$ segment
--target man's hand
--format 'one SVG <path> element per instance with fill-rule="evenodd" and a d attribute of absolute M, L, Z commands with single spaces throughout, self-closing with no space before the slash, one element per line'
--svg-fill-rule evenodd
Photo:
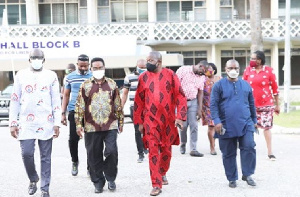
<path fill-rule="evenodd" d="M 139 128 L 138 128 L 141 133 L 143 134 L 143 130 L 144 130 L 143 124 L 139 124 Z"/>
<path fill-rule="evenodd" d="M 55 126 L 53 127 L 54 133 L 53 138 L 57 138 L 58 137 L 60 133 L 59 128 L 59 126 Z"/>
<path fill-rule="evenodd" d="M 76 131 L 78 136 L 81 138 L 83 137 L 84 133 L 84 129 L 81 127 L 76 129 L 78 130 Z"/>
<path fill-rule="evenodd" d="M 183 128 L 183 121 L 179 119 L 176 119 L 175 122 L 175 126 L 182 130 Z"/>
<path fill-rule="evenodd" d="M 202 114 L 200 108 L 197 112 L 197 116 L 196 117 L 198 121 L 202 118 Z"/>
<path fill-rule="evenodd" d="M 122 133 L 123 131 L 123 126 L 120 126 L 119 129 L 119 133 Z"/>
<path fill-rule="evenodd" d="M 221 133 L 222 127 L 222 123 L 218 123 L 220 124 L 215 125 L 215 132 L 219 134 Z"/>
<path fill-rule="evenodd" d="M 62 114 L 61 119 L 61 123 L 66 126 L 67 126 L 66 114 Z"/>
<path fill-rule="evenodd" d="M 13 126 L 11 127 L 10 128 L 11 136 L 17 139 L 18 138 L 19 130 L 17 126 Z"/>

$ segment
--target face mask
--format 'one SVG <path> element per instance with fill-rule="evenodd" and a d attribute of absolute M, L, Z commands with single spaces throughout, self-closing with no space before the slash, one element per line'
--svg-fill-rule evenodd
<path fill-rule="evenodd" d="M 138 67 L 137 67 L 136 71 L 140 74 L 141 74 L 148 69 L 142 69 Z"/>
<path fill-rule="evenodd" d="M 255 68 L 253 67 L 257 67 L 256 61 L 251 60 L 249 64 L 251 66 L 249 67 Z"/>
<path fill-rule="evenodd" d="M 147 66 L 147 70 L 150 72 L 154 72 L 157 67 L 156 68 L 156 64 L 147 63 L 146 66 Z"/>
<path fill-rule="evenodd" d="M 209 77 L 213 75 L 214 71 L 210 70 L 209 70 L 204 74 Z"/>
<path fill-rule="evenodd" d="M 36 60 L 31 60 L 31 65 L 34 70 L 40 70 L 43 66 L 43 60 L 35 59 Z"/>
<path fill-rule="evenodd" d="M 82 75 L 86 75 L 88 71 L 87 70 L 83 70 L 79 69 L 79 73 Z"/>
<path fill-rule="evenodd" d="M 239 71 L 237 71 L 233 69 L 228 72 L 227 73 L 230 78 L 235 79 L 239 76 Z"/>
<path fill-rule="evenodd" d="M 102 79 L 103 78 L 105 74 L 105 70 L 96 70 L 98 71 L 93 71 L 92 73 L 94 78 L 98 79 Z"/>

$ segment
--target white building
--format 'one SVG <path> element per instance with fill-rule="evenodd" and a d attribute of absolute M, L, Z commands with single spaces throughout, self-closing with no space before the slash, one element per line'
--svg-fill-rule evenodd
<path fill-rule="evenodd" d="M 28 56 L 25 55 L 24 43 L 31 46 L 35 42 L 44 44 L 47 64 L 53 70 L 64 70 L 67 63 L 74 62 L 79 54 L 84 53 L 90 56 L 104 56 L 109 69 L 109 77 L 121 79 L 125 74 L 123 67 L 134 67 L 137 57 L 143 57 L 150 50 L 164 51 L 168 54 L 183 54 L 183 65 L 191 65 L 205 59 L 216 64 L 219 69 L 219 74 L 224 74 L 225 61 L 234 57 L 240 63 L 242 70 L 249 63 L 251 42 L 250 27 L 250 11 L 249 0 L 183 0 L 179 1 L 169 0 L 35 0 L 0 0 L 0 24 L 2 20 L 2 10 L 7 9 L 9 26 L 6 31 L 2 31 L 0 45 L 0 70 L 7 71 L 13 62 L 17 70 L 25 65 Z M 284 46 L 285 26 L 285 0 L 261 0 L 262 14 L 262 29 L 264 49 L 266 56 L 266 64 L 271 65 L 275 70 L 281 87 L 283 83 Z M 293 90 L 300 85 L 300 0 L 291 0 L 291 82 Z M 178 66 L 172 68 L 177 69 L 179 65 L 181 56 L 165 56 L 166 66 Z M 79 49 L 70 47 L 65 50 L 61 48 L 65 40 L 72 44 L 77 41 L 88 47 L 84 47 Z M 10 51 L 14 50 L 15 54 L 9 55 L 5 43 L 14 42 L 14 47 L 10 46 Z M 2 77 L 6 77 L 8 72 L 3 72 Z M 123 39 L 116 39 L 116 36 L 123 36 Z M 4 34 L 9 35 L 4 40 Z"/>

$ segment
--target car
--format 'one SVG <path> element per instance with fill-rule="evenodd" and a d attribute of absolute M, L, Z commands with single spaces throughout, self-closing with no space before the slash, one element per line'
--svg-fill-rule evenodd
<path fill-rule="evenodd" d="M 9 113 L 10 99 L 12 92 L 13 88 L 13 84 L 9 84 L 3 91 L 0 91 L 0 121 L 6 120 L 5 121 L 9 120 Z"/>

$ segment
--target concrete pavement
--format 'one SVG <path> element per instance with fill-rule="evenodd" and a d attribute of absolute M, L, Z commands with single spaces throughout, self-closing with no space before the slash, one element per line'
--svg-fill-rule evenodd
<path fill-rule="evenodd" d="M 283 132 L 288 129 L 280 128 L 275 126 L 274 130 L 273 141 L 274 153 L 277 157 L 277 161 L 270 161 L 266 159 L 267 152 L 263 134 L 255 135 L 257 154 L 257 165 L 256 172 L 253 177 L 257 183 L 256 187 L 247 186 L 246 182 L 241 180 L 241 171 L 239 167 L 239 177 L 237 188 L 233 189 L 229 188 L 224 172 L 221 155 L 218 147 L 218 140 L 216 147 L 218 154 L 216 157 L 209 154 L 209 145 L 206 133 L 206 127 L 199 127 L 198 151 L 205 154 L 203 158 L 198 158 L 190 157 L 189 154 L 181 155 L 179 152 L 179 146 L 173 146 L 173 156 L 170 169 L 167 175 L 169 181 L 169 185 L 163 187 L 163 192 L 158 196 L 191 196 L 212 197 L 216 196 L 233 197 L 247 196 L 264 197 L 300 196 L 300 189 L 299 185 L 300 169 L 299 144 L 300 140 L 299 129 L 294 129 L 293 132 Z M 107 190 L 107 183 L 102 194 L 95 194 L 93 185 L 87 176 L 86 169 L 86 154 L 83 141 L 81 139 L 79 147 L 80 152 L 79 156 L 80 160 L 79 173 L 75 178 L 71 174 L 71 163 L 68 146 L 68 128 L 64 126 L 61 129 L 61 134 L 59 138 L 54 140 L 52 158 L 52 178 L 50 188 L 50 193 L 52 197 L 70 197 L 119 196 L 137 197 L 144 196 L 149 196 L 151 187 L 148 164 L 148 159 L 143 163 L 137 163 L 137 153 L 134 138 L 134 129 L 132 123 L 127 123 L 124 128 L 124 132 L 118 136 L 119 156 L 119 173 L 116 181 L 117 189 L 114 193 Z M 28 181 L 21 157 L 19 142 L 11 137 L 7 126 L 0 126 L 0 197 L 18 197 L 29 196 L 27 193 Z M 36 146 L 36 153 L 35 158 L 38 172 L 40 168 L 38 146 Z M 40 191 L 38 190 L 34 197 L 40 196 Z M 240 166 L 239 156 L 238 158 L 238 165 Z"/>

